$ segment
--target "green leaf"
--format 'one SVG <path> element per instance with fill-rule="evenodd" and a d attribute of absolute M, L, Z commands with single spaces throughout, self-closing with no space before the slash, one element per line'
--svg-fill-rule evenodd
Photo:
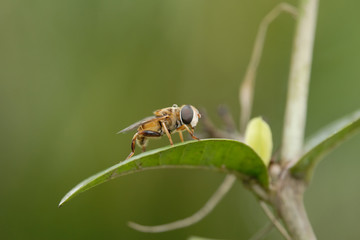
<path fill-rule="evenodd" d="M 243 179 L 254 179 L 267 189 L 268 181 L 267 169 L 258 155 L 248 146 L 238 141 L 222 139 L 206 139 L 199 141 L 191 141 L 178 144 L 172 147 L 168 146 L 143 153 L 121 162 L 107 169 L 92 176 L 80 183 L 76 186 L 64 196 L 59 205 L 60 206 L 75 196 L 97 185 L 123 175 L 149 169 L 168 168 L 197 168 L 214 170 L 234 174 Z"/>
<path fill-rule="evenodd" d="M 331 135 L 339 131 L 348 125 L 352 122 L 353 122 L 360 118 L 360 109 L 356 111 L 339 119 L 322 128 L 314 134 L 307 139 L 306 140 L 304 148 L 305 150 L 303 151 L 307 152 L 323 141 Z"/>
<path fill-rule="evenodd" d="M 307 153 L 300 158 L 300 159 L 291 169 L 292 174 L 296 177 L 305 179 L 308 182 L 310 182 L 313 174 L 314 169 L 316 166 L 325 155 L 344 141 L 351 136 L 356 133 L 360 130 L 360 117 L 358 113 L 352 116 L 357 116 L 357 119 L 351 118 L 350 117 L 351 121 L 346 124 L 345 125 L 343 120 L 338 123 L 327 129 L 333 129 L 334 126 L 339 126 L 339 123 L 342 127 L 342 128 L 326 138 L 311 149 L 307 151 Z M 322 133 L 318 135 L 321 137 L 324 135 L 322 130 Z M 319 139 L 316 136 L 315 139 Z"/>

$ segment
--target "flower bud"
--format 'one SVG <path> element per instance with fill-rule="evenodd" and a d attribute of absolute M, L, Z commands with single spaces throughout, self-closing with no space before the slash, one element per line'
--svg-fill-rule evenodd
<path fill-rule="evenodd" d="M 263 117 L 257 117 L 252 119 L 251 119 L 246 128 L 245 135 L 245 143 L 251 147 L 260 157 L 263 161 L 267 167 L 269 163 L 271 158 L 273 145 L 272 138 L 272 134 L 271 130 L 269 126 L 262 118 Z"/>

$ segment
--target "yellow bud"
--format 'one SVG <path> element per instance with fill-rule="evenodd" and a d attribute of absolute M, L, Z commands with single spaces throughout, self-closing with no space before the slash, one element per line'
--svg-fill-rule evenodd
<path fill-rule="evenodd" d="M 272 138 L 272 134 L 271 130 L 269 126 L 262 118 L 263 117 L 256 117 L 256 118 L 251 119 L 246 128 L 245 135 L 245 143 L 251 147 L 260 157 L 266 165 L 267 167 L 269 163 L 271 158 L 273 145 Z"/>

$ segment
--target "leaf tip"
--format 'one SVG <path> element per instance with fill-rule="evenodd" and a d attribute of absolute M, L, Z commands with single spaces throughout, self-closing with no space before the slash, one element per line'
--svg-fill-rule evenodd
<path fill-rule="evenodd" d="M 59 209 L 61 207 L 68 201 L 76 195 L 78 194 L 79 189 L 79 185 L 81 185 L 81 183 L 79 184 L 68 192 L 61 200 L 58 205 Z"/>
<path fill-rule="evenodd" d="M 58 205 L 58 208 L 61 208 L 66 201 L 68 200 L 67 196 L 64 196 L 61 200 Z"/>

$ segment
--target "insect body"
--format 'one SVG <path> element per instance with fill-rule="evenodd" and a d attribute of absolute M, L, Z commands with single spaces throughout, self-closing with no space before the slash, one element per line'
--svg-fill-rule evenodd
<path fill-rule="evenodd" d="M 142 120 L 133 124 L 117 133 L 121 133 L 138 128 L 135 134 L 132 139 L 131 146 L 131 152 L 127 158 L 127 159 L 133 156 L 135 151 L 135 141 L 142 149 L 142 151 L 145 151 L 148 138 L 156 137 L 160 137 L 165 134 L 166 134 L 169 139 L 171 145 L 173 145 L 171 134 L 178 131 L 181 141 L 184 142 L 182 132 L 186 130 L 190 134 L 193 139 L 199 140 L 194 134 L 194 128 L 197 124 L 198 120 L 201 116 L 198 110 L 194 107 L 190 105 L 184 105 L 179 107 L 175 104 L 171 107 L 165 108 L 154 111 L 154 116 L 149 117 Z"/>

